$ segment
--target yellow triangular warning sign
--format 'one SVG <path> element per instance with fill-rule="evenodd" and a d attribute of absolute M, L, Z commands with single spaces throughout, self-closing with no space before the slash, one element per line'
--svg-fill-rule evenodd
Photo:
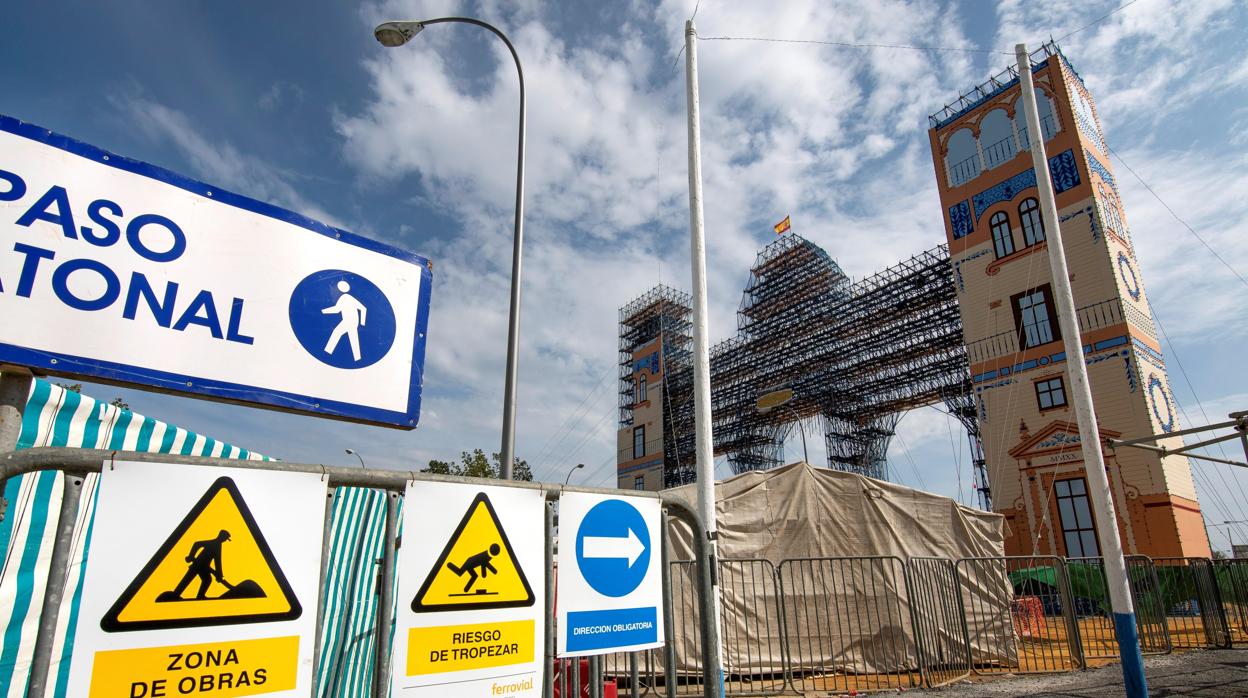
<path fill-rule="evenodd" d="M 536 599 L 486 493 L 482 492 L 475 497 L 412 602 L 413 612 L 424 612 L 530 606 Z"/>
<path fill-rule="evenodd" d="M 210 487 L 100 621 L 103 631 L 114 632 L 249 623 L 296 619 L 302 614 L 300 605 L 232 478 L 220 477 Z"/>

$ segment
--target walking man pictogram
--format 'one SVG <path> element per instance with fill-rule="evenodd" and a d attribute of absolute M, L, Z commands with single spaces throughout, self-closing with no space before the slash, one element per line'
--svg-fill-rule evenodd
<path fill-rule="evenodd" d="M 207 598 L 206 594 L 213 578 L 228 589 L 232 586 L 226 582 L 223 576 L 221 557 L 223 543 L 230 540 L 230 533 L 222 529 L 215 538 L 195 542 L 185 559 L 190 565 L 185 575 L 172 592 L 173 597 L 180 598 L 182 593 L 195 577 L 199 578 L 200 586 L 195 599 L 202 600 Z"/>
<path fill-rule="evenodd" d="M 447 561 L 447 568 L 454 572 L 457 576 L 470 575 L 469 579 L 464 588 L 464 593 L 468 593 L 479 577 L 484 578 L 490 573 L 498 574 L 497 570 L 489 562 L 500 553 L 500 546 L 496 543 L 490 545 L 489 549 L 470 557 L 459 566 Z M 480 590 L 476 593 L 488 593 L 484 590 Z"/>
<path fill-rule="evenodd" d="M 324 308 L 321 312 L 328 315 L 337 314 L 341 315 L 341 320 L 331 333 L 324 350 L 328 354 L 333 354 L 345 335 L 352 351 L 353 359 L 358 362 L 361 358 L 359 339 L 359 328 L 366 324 L 367 309 L 361 302 L 349 293 L 351 287 L 346 280 L 340 280 L 336 285 L 341 294 L 336 303 L 328 308 Z"/>

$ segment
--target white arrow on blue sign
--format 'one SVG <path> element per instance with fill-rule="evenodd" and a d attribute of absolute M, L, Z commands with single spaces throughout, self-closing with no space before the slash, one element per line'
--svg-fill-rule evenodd
<path fill-rule="evenodd" d="M 560 514 L 562 530 L 575 532 L 574 545 L 561 545 L 558 584 L 558 652 L 560 656 L 580 656 L 660 647 L 663 643 L 663 623 L 661 608 L 660 555 L 653 550 L 660 540 L 661 511 L 657 500 L 637 497 L 616 497 L 568 492 L 561 497 Z"/>

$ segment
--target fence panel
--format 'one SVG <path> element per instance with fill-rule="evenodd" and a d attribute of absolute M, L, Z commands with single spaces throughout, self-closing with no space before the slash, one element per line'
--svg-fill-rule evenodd
<path fill-rule="evenodd" d="M 1078 637 L 1074 630 L 1065 560 L 1050 556 L 1021 557 L 966 558 L 956 563 L 962 586 L 962 601 L 967 624 L 967 638 L 971 653 L 973 670 L 979 674 L 1002 673 L 1040 673 L 1070 671 L 1082 666 Z"/>
<path fill-rule="evenodd" d="M 914 624 L 918 658 L 924 682 L 928 687 L 937 687 L 968 676 L 972 667 L 957 569 L 952 560 L 933 558 L 911 558 L 906 566 L 907 589 Z"/>
<path fill-rule="evenodd" d="M 1103 558 L 1072 558 L 1067 560 L 1067 575 L 1071 589 L 1072 607 L 1084 658 L 1089 661 L 1103 661 L 1117 658 L 1119 654 L 1103 562 Z M 1137 622 L 1137 630 L 1143 654 L 1162 654 L 1171 651 L 1171 646 L 1161 588 L 1154 561 L 1145 556 L 1126 556 L 1127 570 Z"/>
<path fill-rule="evenodd" d="M 649 650 L 627 653 L 615 653 L 602 656 L 603 676 L 606 683 L 614 682 L 619 698 L 641 698 L 645 696 L 665 696 L 666 692 L 662 688 L 662 649 Z"/>
<path fill-rule="evenodd" d="M 798 692 L 844 693 L 917 687 L 921 680 L 914 640 L 913 622 L 905 601 L 905 568 L 896 557 L 870 557 L 862 558 L 816 558 L 784 560 L 778 570 L 791 685 Z"/>
<path fill-rule="evenodd" d="M 1214 571 L 1232 643 L 1237 644 L 1248 643 L 1248 559 L 1214 560 Z"/>
<path fill-rule="evenodd" d="M 719 563 L 721 640 L 726 696 L 756 696 L 777 695 L 785 690 L 785 663 L 782 621 L 774 567 L 766 559 L 721 559 Z M 673 606 L 674 649 L 669 655 L 675 657 L 677 693 L 682 695 L 702 693 L 701 642 L 696 590 L 697 567 L 691 562 L 672 562 L 671 567 Z"/>
<path fill-rule="evenodd" d="M 1212 562 L 1205 558 L 1159 558 L 1154 560 L 1159 578 L 1166 623 L 1172 646 L 1177 649 L 1224 648 L 1231 646 L 1231 637 L 1224 613 Z"/>

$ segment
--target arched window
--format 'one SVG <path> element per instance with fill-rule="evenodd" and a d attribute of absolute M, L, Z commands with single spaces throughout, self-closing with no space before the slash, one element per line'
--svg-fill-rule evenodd
<path fill-rule="evenodd" d="M 984 157 L 986 169 L 992 169 L 1014 158 L 1018 150 L 1015 140 L 1011 121 L 1004 109 L 994 109 L 985 116 L 980 123 L 980 143 Z"/>
<path fill-rule="evenodd" d="M 1033 198 L 1027 198 L 1019 206 L 1019 211 L 1024 237 L 1024 246 L 1031 246 L 1045 240 L 1045 231 L 1037 200 Z"/>
<path fill-rule="evenodd" d="M 1008 216 L 1005 212 L 997 212 L 990 218 L 990 223 L 993 239 L 995 253 L 997 258 L 1001 258 L 1013 253 L 1015 249 L 1010 228 Z"/>
<path fill-rule="evenodd" d="M 961 185 L 979 175 L 982 169 L 975 138 L 970 128 L 963 128 L 954 133 L 950 138 L 947 144 L 946 165 L 950 187 Z"/>
<path fill-rule="evenodd" d="M 1036 99 L 1038 114 L 1040 121 L 1045 142 L 1050 139 L 1060 131 L 1052 103 L 1040 88 L 1036 87 L 1034 91 Z M 1025 114 L 1021 98 L 1016 103 L 1016 114 L 1015 118 L 1021 149 L 1030 150 L 1030 143 Z"/>
<path fill-rule="evenodd" d="M 1121 237 L 1126 238 L 1117 204 L 1117 197 L 1107 190 L 1102 183 L 1098 182 L 1097 186 L 1100 198 L 1105 225 Z"/>
<path fill-rule="evenodd" d="M 635 403 L 645 402 L 648 399 L 647 394 L 647 376 L 643 373 L 638 380 Z"/>

